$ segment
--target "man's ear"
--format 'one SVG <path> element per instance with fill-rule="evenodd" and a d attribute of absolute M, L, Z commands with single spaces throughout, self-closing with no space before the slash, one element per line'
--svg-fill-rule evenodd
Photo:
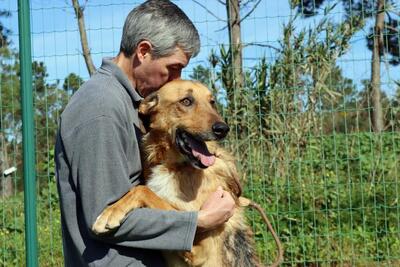
<path fill-rule="evenodd" d="M 157 92 L 153 92 L 144 99 L 140 104 L 138 110 L 141 115 L 149 115 L 154 109 L 157 106 L 158 102 L 159 101 Z"/>
<path fill-rule="evenodd" d="M 152 45 L 149 41 L 145 40 L 143 40 L 139 42 L 136 49 L 136 54 L 139 61 L 142 62 L 145 58 L 146 57 L 151 57 Z"/>

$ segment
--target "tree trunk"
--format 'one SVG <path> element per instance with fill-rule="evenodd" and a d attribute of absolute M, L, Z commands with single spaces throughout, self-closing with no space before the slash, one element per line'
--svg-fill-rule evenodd
<path fill-rule="evenodd" d="M 93 75 L 96 70 L 92 60 L 87 38 L 85 25 L 84 18 L 83 8 L 79 5 L 78 0 L 72 0 L 72 2 L 76 17 L 78 21 L 78 26 L 80 34 L 81 43 L 83 54 L 87 68 L 88 71 L 90 76 Z"/>
<path fill-rule="evenodd" d="M 240 95 L 240 92 L 243 88 L 244 82 L 243 78 L 242 47 L 241 36 L 240 13 L 240 9 L 239 0 L 227 0 L 226 4 L 228 19 L 228 26 L 230 46 L 232 59 L 232 68 L 233 80 L 234 84 L 233 93 L 237 96 L 236 99 L 239 99 Z M 236 103 L 240 106 L 241 107 L 240 103 Z"/>
<path fill-rule="evenodd" d="M 381 95 L 380 66 L 380 61 L 381 51 L 383 51 L 383 39 L 384 17 L 384 0 L 379 0 L 377 6 L 377 12 L 374 30 L 374 35 L 372 56 L 371 75 L 371 92 L 372 114 L 372 124 L 374 132 L 380 133 L 384 129 L 383 114 L 381 99 Z"/>

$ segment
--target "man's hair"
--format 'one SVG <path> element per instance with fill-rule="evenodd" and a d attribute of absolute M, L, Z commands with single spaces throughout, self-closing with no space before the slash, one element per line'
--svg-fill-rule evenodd
<path fill-rule="evenodd" d="M 150 42 L 153 48 L 151 52 L 152 56 L 156 58 L 172 55 L 177 47 L 181 48 L 186 53 L 194 57 L 199 53 L 200 47 L 200 40 L 197 30 L 191 21 L 181 9 L 173 3 L 167 0 L 149 0 L 133 9 L 128 15 L 124 24 L 120 50 L 125 56 L 130 57 L 134 52 L 139 42 L 146 40 Z"/>

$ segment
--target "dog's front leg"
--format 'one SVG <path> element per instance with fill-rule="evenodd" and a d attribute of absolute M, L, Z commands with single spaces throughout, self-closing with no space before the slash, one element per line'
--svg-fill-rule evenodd
<path fill-rule="evenodd" d="M 167 210 L 176 210 L 175 208 L 164 200 L 157 196 L 154 192 L 150 190 L 147 186 L 141 185 L 134 187 L 120 199 L 116 202 L 108 206 L 97 218 L 95 222 L 92 227 L 92 231 L 97 234 L 101 234 L 106 233 L 120 226 L 120 223 L 129 212 L 137 208 L 147 207 L 148 208 Z"/>
<path fill-rule="evenodd" d="M 194 242 L 193 246 L 191 251 L 181 252 L 179 253 L 180 255 L 189 266 L 197 267 L 198 266 L 203 266 L 206 261 L 209 260 L 211 253 L 216 253 L 216 251 L 213 251 L 215 247 L 214 246 L 212 238 L 210 238 L 211 232 L 204 232 L 202 233 L 197 233 Z"/>

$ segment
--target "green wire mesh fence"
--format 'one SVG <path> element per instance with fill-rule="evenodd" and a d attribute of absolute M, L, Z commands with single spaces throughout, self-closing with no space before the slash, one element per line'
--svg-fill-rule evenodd
<path fill-rule="evenodd" d="M 400 266 L 400 206 L 399 201 L 400 131 L 400 2 L 396 0 L 318 0 L 260 1 L 175 0 L 176 4 L 192 19 L 199 31 L 202 43 L 201 52 L 183 72 L 183 78 L 199 80 L 208 85 L 217 97 L 219 107 L 232 130 L 225 144 L 237 157 L 246 196 L 260 203 L 266 210 L 285 247 L 284 265 L 325 266 Z M 85 62 L 77 19 L 72 0 L 30 0 L 31 21 L 32 69 L 36 151 L 36 181 L 39 266 L 59 266 L 63 265 L 60 218 L 54 172 L 53 151 L 58 118 L 69 98 L 89 76 Z M 0 0 L 0 149 L 1 190 L 0 219 L 0 266 L 25 266 L 25 240 L 22 168 L 22 130 L 19 77 L 20 73 L 18 34 L 18 5 L 14 0 Z M 79 0 L 91 55 L 96 68 L 100 65 L 102 57 L 112 57 L 118 53 L 123 22 L 128 12 L 141 1 L 119 0 Z M 248 218 L 253 227 L 258 253 L 266 264 L 273 261 L 276 251 L 273 241 L 257 214 L 249 211 Z"/>

